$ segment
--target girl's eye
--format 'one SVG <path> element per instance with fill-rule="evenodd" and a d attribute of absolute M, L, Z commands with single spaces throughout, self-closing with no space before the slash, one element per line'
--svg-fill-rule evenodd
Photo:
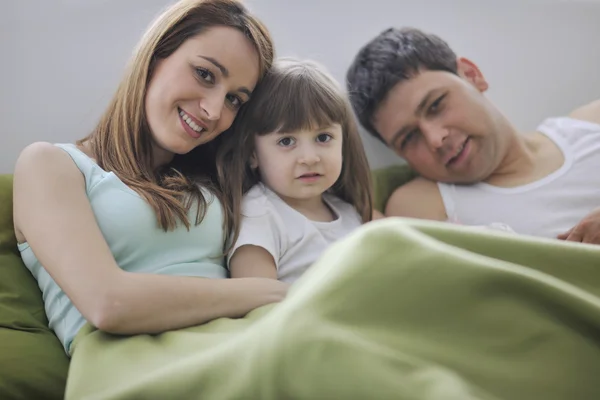
<path fill-rule="evenodd" d="M 295 140 L 292 138 L 288 137 L 284 137 L 277 142 L 280 146 L 287 147 L 292 146 L 294 143 L 295 145 Z"/>
<path fill-rule="evenodd" d="M 211 84 L 215 82 L 215 78 L 213 74 L 208 70 L 207 69 L 198 67 L 197 69 L 196 67 L 196 72 L 199 78 L 203 80 L 207 83 Z"/>
<path fill-rule="evenodd" d="M 325 143 L 329 142 L 332 138 L 331 134 L 323 133 L 317 136 L 317 141 L 321 143 Z"/>

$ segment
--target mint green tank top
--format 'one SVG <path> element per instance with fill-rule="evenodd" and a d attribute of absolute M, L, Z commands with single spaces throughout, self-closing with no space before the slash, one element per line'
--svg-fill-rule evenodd
<path fill-rule="evenodd" d="M 209 204 L 203 221 L 195 227 L 195 206 L 190 213 L 191 227 L 189 231 L 181 224 L 174 230 L 165 233 L 158 225 L 156 215 L 146 201 L 121 181 L 114 173 L 103 170 L 89 157 L 73 144 L 55 144 L 69 154 L 85 178 L 86 192 L 98 224 L 118 266 L 127 272 L 133 272 L 211 278 L 226 278 L 227 275 L 222 254 L 224 241 L 223 216 L 221 205 L 217 198 L 207 190 L 202 191 Z M 72 340 L 86 321 L 70 300 L 39 262 L 26 241 L 18 245 L 23 261 L 37 281 L 42 292 L 44 304 L 50 327 L 61 341 L 67 353 L 69 353 Z"/>

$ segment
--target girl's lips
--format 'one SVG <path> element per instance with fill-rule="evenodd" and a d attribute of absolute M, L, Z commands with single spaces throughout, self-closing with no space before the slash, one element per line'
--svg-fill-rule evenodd
<path fill-rule="evenodd" d="M 312 182 L 316 181 L 322 177 L 322 175 L 314 173 L 310 174 L 307 174 L 301 175 L 298 179 L 304 182 Z"/>

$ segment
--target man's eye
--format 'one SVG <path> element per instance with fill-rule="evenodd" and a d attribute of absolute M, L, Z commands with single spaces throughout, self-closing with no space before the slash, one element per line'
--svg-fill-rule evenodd
<path fill-rule="evenodd" d="M 412 141 L 417 136 L 418 132 L 416 131 L 412 131 L 405 135 L 405 136 L 401 143 L 401 149 L 402 149 Z"/>
<path fill-rule="evenodd" d="M 434 114 L 438 112 L 440 110 L 442 101 L 445 97 L 445 95 L 442 95 L 432 103 L 429 109 L 429 112 Z"/>

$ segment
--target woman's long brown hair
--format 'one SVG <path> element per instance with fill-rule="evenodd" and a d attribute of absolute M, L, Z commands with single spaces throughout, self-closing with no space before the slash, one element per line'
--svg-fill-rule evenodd
<path fill-rule="evenodd" d="M 232 211 L 230 247 L 238 237 L 240 227 L 242 198 L 247 191 L 259 181 L 259 175 L 248 165 L 255 150 L 255 136 L 277 132 L 288 133 L 305 129 L 309 130 L 337 123 L 341 125 L 343 134 L 342 152 L 343 160 L 341 175 L 328 192 L 355 206 L 364 223 L 372 219 L 372 188 L 370 168 L 354 115 L 348 100 L 332 77 L 319 65 L 311 61 L 300 61 L 292 59 L 281 59 L 274 65 L 254 91 L 252 100 L 238 116 L 231 129 L 233 134 L 223 138 L 223 142 L 217 154 L 217 166 L 220 181 L 227 195 L 231 197 Z"/>
<path fill-rule="evenodd" d="M 145 112 L 145 98 L 148 85 L 158 61 L 168 57 L 186 40 L 213 26 L 226 26 L 240 30 L 255 45 L 259 58 L 259 69 L 261 78 L 273 62 L 273 43 L 267 28 L 259 21 L 238 0 L 182 0 L 167 8 L 151 25 L 138 45 L 124 77 L 107 109 L 92 133 L 77 143 L 81 145 L 87 143 L 100 168 L 113 172 L 128 186 L 134 190 L 148 202 L 156 214 L 159 226 L 165 231 L 172 230 L 180 221 L 189 229 L 190 222 L 188 217 L 192 204 L 197 203 L 196 224 L 201 223 L 206 211 L 207 202 L 198 185 L 204 185 L 222 201 L 225 215 L 225 226 L 230 225 L 232 207 L 218 182 L 215 161 L 215 154 L 220 138 L 198 147 L 185 155 L 176 155 L 171 163 L 158 171 L 154 169 L 151 135 Z"/>

